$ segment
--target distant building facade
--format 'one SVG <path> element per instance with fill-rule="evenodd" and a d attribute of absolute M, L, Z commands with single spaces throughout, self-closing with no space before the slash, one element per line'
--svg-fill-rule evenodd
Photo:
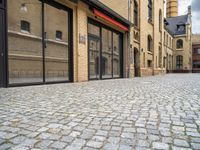
<path fill-rule="evenodd" d="M 193 73 L 200 73 L 200 35 L 199 35 L 195 34 L 197 35 L 192 35 L 192 52 L 193 54 L 192 59 L 193 69 Z"/>

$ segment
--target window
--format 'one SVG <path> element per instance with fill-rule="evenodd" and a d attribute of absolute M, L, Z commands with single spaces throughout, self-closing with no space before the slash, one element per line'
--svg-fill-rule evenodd
<path fill-rule="evenodd" d="M 179 39 L 178 41 L 177 39 L 177 44 L 176 45 L 177 49 L 183 48 L 183 40 Z"/>
<path fill-rule="evenodd" d="M 148 43 L 147 47 L 148 51 L 152 51 L 152 39 L 150 35 L 148 35 L 148 41 L 147 45 Z"/>
<path fill-rule="evenodd" d="M 162 12 L 163 11 L 159 10 L 159 30 L 162 31 Z"/>
<path fill-rule="evenodd" d="M 152 22 L 152 0 L 148 0 L 148 20 Z"/>
<path fill-rule="evenodd" d="M 56 39 L 62 40 L 62 32 L 57 30 L 56 33 Z"/>
<path fill-rule="evenodd" d="M 176 57 L 176 68 L 178 69 L 182 69 L 183 67 L 183 56 L 179 55 Z"/>
<path fill-rule="evenodd" d="M 21 23 L 21 31 L 31 32 L 30 31 L 30 23 L 26 21 L 22 20 Z"/>
<path fill-rule="evenodd" d="M 166 41 L 166 33 L 164 31 L 164 45 Z"/>
<path fill-rule="evenodd" d="M 159 45 L 159 68 L 163 67 L 162 66 L 162 49 Z"/>
<path fill-rule="evenodd" d="M 181 32 L 185 32 L 185 25 L 177 25 L 177 31 L 183 33 Z"/>
<path fill-rule="evenodd" d="M 136 1 L 137 0 L 134 0 L 134 22 L 135 26 L 138 26 L 138 5 Z"/>
<path fill-rule="evenodd" d="M 194 50 L 194 54 L 200 54 L 200 48 L 195 48 Z"/>
<path fill-rule="evenodd" d="M 147 60 L 147 64 L 149 68 L 152 67 L 152 60 Z"/>
<path fill-rule="evenodd" d="M 200 61 L 193 61 L 193 68 L 200 68 Z"/>

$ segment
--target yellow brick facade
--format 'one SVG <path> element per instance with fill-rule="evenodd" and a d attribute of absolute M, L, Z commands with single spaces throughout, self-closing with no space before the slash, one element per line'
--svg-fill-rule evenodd
<path fill-rule="evenodd" d="M 64 79 L 73 73 L 73 81 L 76 82 L 88 81 L 91 72 L 89 68 L 92 62 L 92 72 L 97 73 L 97 68 L 104 73 L 112 68 L 112 78 L 114 72 L 119 72 L 119 68 L 118 63 L 123 66 L 121 71 L 122 77 L 127 77 L 131 78 L 137 76 L 161 75 L 167 72 L 174 72 L 177 68 L 177 56 L 183 56 L 182 71 L 190 71 L 192 68 L 192 53 L 191 30 L 191 25 L 188 21 L 186 25 L 186 33 L 179 35 L 173 35 L 166 28 L 164 13 L 164 0 L 151 0 L 147 1 L 139 0 L 117 0 L 113 1 L 105 0 L 96 1 L 97 3 L 101 2 L 101 7 L 107 11 L 108 15 L 102 11 L 103 16 L 95 13 L 96 6 L 91 7 L 89 3 L 79 0 L 75 3 L 70 1 L 62 0 L 55 1 L 68 7 L 72 13 L 71 20 L 65 11 L 57 11 L 60 9 L 54 9 L 54 6 L 44 5 L 44 26 L 45 34 L 43 35 L 41 24 L 42 12 L 40 12 L 41 2 L 35 0 L 39 5 L 28 3 L 26 5 L 27 0 L 19 0 L 16 4 L 16 1 L 8 0 L 8 35 L 9 73 L 10 77 L 26 77 L 31 81 L 32 76 L 36 76 L 42 83 L 43 73 L 51 79 L 57 80 L 54 76 L 58 76 Z M 105 27 L 107 36 L 109 32 L 112 39 L 103 40 L 108 44 L 100 46 L 101 52 L 101 57 L 107 55 L 103 58 L 94 59 L 90 62 L 90 58 L 96 53 L 90 53 L 89 33 L 88 24 L 91 19 L 98 24 L 97 27 L 102 32 Z M 172 9 L 178 9 L 175 1 L 172 0 L 167 2 L 167 12 L 170 17 L 176 16 L 176 10 Z M 27 26 L 27 21 L 31 26 L 30 32 L 20 31 L 20 21 L 25 21 L 25 29 Z M 43 54 L 42 53 L 43 46 L 41 43 L 44 38 L 45 60 L 45 73 L 42 69 Z M 177 41 L 181 39 L 183 42 L 183 48 L 177 48 Z M 113 39 L 114 34 L 118 35 L 119 32 L 121 42 L 115 39 Z M 120 59 L 117 51 L 120 47 L 122 45 L 122 53 Z M 119 23 L 126 24 L 126 31 L 120 27 Z M 55 34 L 63 34 L 61 39 L 55 38 Z M 109 40 L 112 44 L 116 41 L 120 45 L 109 45 Z M 72 26 L 71 31 L 67 30 L 67 26 Z M 70 53 L 67 53 L 66 51 L 74 50 Z M 114 15 L 114 21 L 110 15 Z M 68 69 L 73 68 L 70 73 Z M 73 59 L 70 58 L 72 52 Z M 104 64 L 104 69 L 100 66 Z M 113 49 L 111 53 L 109 49 Z M 112 58 L 112 62 L 108 61 Z M 103 64 L 95 64 L 97 62 Z M 52 21 L 51 17 L 55 18 Z M 70 34 L 71 37 L 66 36 Z M 101 38 L 99 42 L 103 41 Z M 70 20 L 72 21 L 69 25 Z"/>

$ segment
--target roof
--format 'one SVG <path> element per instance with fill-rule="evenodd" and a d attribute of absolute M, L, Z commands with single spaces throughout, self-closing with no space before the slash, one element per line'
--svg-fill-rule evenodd
<path fill-rule="evenodd" d="M 86 3 L 90 6 L 99 10 L 115 20 L 121 23 L 126 25 L 127 26 L 131 26 L 132 23 L 130 21 L 123 17 L 119 14 L 114 11 L 110 8 L 108 7 L 98 0 L 81 0 Z"/>
<path fill-rule="evenodd" d="M 177 25 L 186 25 L 188 22 L 188 15 L 181 15 L 183 16 L 172 17 L 166 18 L 166 20 L 168 24 L 167 23 L 166 28 L 171 34 L 176 35 L 180 35 L 185 34 L 185 31 L 177 31 Z"/>

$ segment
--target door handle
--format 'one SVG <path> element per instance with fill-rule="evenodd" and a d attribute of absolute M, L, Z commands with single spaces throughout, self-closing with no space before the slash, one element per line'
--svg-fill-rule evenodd
<path fill-rule="evenodd" d="M 47 48 L 47 33 L 45 31 L 44 36 L 44 48 Z"/>
<path fill-rule="evenodd" d="M 4 55 L 4 53 L 1 53 L 2 58 Z"/>

